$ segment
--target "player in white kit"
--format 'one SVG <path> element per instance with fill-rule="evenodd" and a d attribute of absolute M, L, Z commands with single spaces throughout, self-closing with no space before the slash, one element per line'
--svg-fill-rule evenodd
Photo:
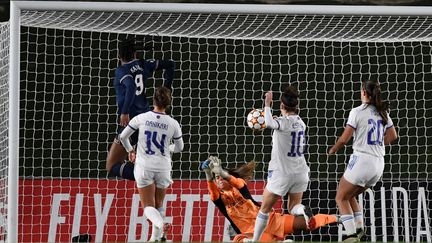
<path fill-rule="evenodd" d="M 163 223 L 164 210 L 162 206 L 166 192 L 166 188 L 172 183 L 171 174 L 172 166 L 171 153 L 177 153 L 182 151 L 184 146 L 181 129 L 179 123 L 174 119 L 165 113 L 166 108 L 171 104 L 171 93 L 169 89 L 165 87 L 160 87 L 155 90 L 153 99 L 154 109 L 145 113 L 135 116 L 121 134 L 120 139 L 124 147 L 129 154 L 130 161 L 135 161 L 134 174 L 145 216 L 152 222 L 152 235 L 150 241 L 160 241 L 163 236 L 163 232 L 164 222 Z M 138 128 L 139 134 L 137 148 L 136 152 L 130 143 L 129 138 Z M 173 139 L 174 145 L 169 144 Z"/>
<path fill-rule="evenodd" d="M 388 112 L 388 103 L 381 100 L 381 92 L 379 82 L 370 80 L 362 82 L 361 95 L 362 104 L 351 110 L 343 133 L 328 153 L 333 155 L 348 142 L 354 134 L 353 147 L 353 153 L 350 158 L 344 174 L 340 180 L 337 191 L 336 200 L 341 218 L 343 224 L 347 233 L 345 241 L 350 242 L 357 242 L 365 234 L 362 210 L 357 202 L 356 197 L 368 188 L 373 187 L 383 174 L 384 166 L 385 145 L 390 143 L 397 139 L 397 133 Z"/>
<path fill-rule="evenodd" d="M 271 111 L 271 105 L 273 96 L 271 91 L 266 92 L 264 113 L 266 128 L 273 128 L 271 159 L 268 170 L 268 181 L 264 191 L 262 203 L 255 222 L 254 235 L 251 240 L 255 242 L 259 241 L 264 230 L 268 224 L 269 214 L 272 208 L 279 198 L 289 193 L 289 209 L 291 214 L 296 215 L 303 215 L 307 223 L 313 215 L 309 208 L 301 204 L 303 193 L 307 188 L 309 181 L 309 168 L 304 157 L 305 137 L 306 125 L 298 115 L 299 94 L 295 87 L 288 86 L 281 96 L 280 104 L 281 116 L 277 118 L 273 118 Z"/>

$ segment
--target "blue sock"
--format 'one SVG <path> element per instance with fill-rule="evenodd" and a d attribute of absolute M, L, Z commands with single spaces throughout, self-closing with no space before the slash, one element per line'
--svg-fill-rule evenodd
<path fill-rule="evenodd" d="M 134 174 L 134 164 L 129 162 L 125 162 L 121 163 L 117 163 L 113 166 L 111 170 L 110 175 L 125 178 L 123 179 L 127 179 L 135 181 Z"/>
<path fill-rule="evenodd" d="M 130 162 L 125 162 L 123 167 L 122 174 L 122 178 L 130 180 L 135 181 L 134 172 L 134 164 Z"/>

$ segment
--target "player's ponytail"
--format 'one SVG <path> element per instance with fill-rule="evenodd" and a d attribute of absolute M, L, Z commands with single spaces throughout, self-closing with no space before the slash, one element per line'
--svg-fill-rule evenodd
<path fill-rule="evenodd" d="M 156 106 L 159 108 L 163 109 L 167 109 L 168 107 L 171 103 L 171 92 L 168 88 L 161 86 L 163 87 L 159 87 L 155 90 L 153 98 L 154 104 Z"/>
<path fill-rule="evenodd" d="M 282 104 L 284 105 L 284 109 L 288 112 L 294 112 L 298 113 L 299 95 L 299 94 L 296 88 L 292 86 L 287 86 L 285 90 L 282 94 L 281 99 Z"/>
<path fill-rule="evenodd" d="M 366 92 L 366 93 L 370 100 L 370 104 L 375 105 L 376 109 L 382 118 L 384 126 L 385 125 L 386 125 L 388 121 L 388 119 L 387 112 L 389 107 L 389 103 L 387 101 L 383 101 L 381 98 L 381 92 L 380 85 L 378 81 L 377 81 L 368 80 L 363 82 L 363 87 Z"/>
<path fill-rule="evenodd" d="M 241 178 L 247 181 L 248 180 L 252 179 L 254 171 L 255 171 L 256 163 L 254 160 L 251 161 L 243 164 L 238 167 L 234 168 L 229 168 L 225 169 L 229 174 L 237 178 Z"/>
<path fill-rule="evenodd" d="M 122 41 L 121 41 L 118 46 L 118 54 L 119 58 L 124 60 L 124 61 L 128 62 L 134 59 L 135 57 L 136 48 L 135 45 L 135 39 L 126 39 Z"/>

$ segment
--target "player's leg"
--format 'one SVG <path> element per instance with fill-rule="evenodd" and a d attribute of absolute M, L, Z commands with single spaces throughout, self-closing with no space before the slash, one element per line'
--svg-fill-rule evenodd
<path fill-rule="evenodd" d="M 111 146 L 107 157 L 106 164 L 106 169 L 110 175 L 125 178 L 123 179 L 135 180 L 133 171 L 134 169 L 134 164 L 127 161 L 127 153 L 117 136 Z"/>
<path fill-rule="evenodd" d="M 164 221 L 165 219 L 165 208 L 163 207 L 165 195 L 166 195 L 166 189 L 172 184 L 171 173 L 169 172 L 158 172 L 155 176 L 156 189 L 155 192 L 155 204 L 156 208 L 159 212 L 163 219 Z M 159 234 L 154 236 L 158 239 L 162 241 L 166 241 L 166 235 L 171 225 L 167 223 L 164 222 L 163 226 L 164 227 L 160 229 L 156 229 L 153 226 L 153 230 L 159 231 Z"/>
<path fill-rule="evenodd" d="M 269 214 L 274 204 L 276 203 L 280 196 L 275 194 L 270 191 L 266 187 L 264 190 L 262 203 L 255 222 L 254 233 L 252 240 L 252 241 L 257 242 L 261 237 L 268 223 L 269 218 Z"/>
<path fill-rule="evenodd" d="M 112 169 L 114 165 L 120 161 L 125 160 L 127 157 L 127 153 L 123 146 L 121 145 L 120 141 L 116 137 L 113 142 L 108 153 L 107 159 L 106 162 L 106 168 L 107 172 L 111 172 Z"/>
<path fill-rule="evenodd" d="M 358 188 L 358 191 L 356 192 L 354 197 L 350 199 L 350 205 L 353 211 L 354 219 L 356 227 L 356 232 L 359 238 L 361 238 L 364 236 L 366 232 L 365 231 L 363 215 L 363 211 L 359 204 L 357 200 L 357 196 L 363 193 L 367 188 L 368 187 L 364 187 L 362 188 Z"/>
<path fill-rule="evenodd" d="M 319 228 L 329 224 L 338 223 L 339 221 L 338 217 L 336 215 L 320 214 L 315 214 L 311 219 L 309 225 L 308 223 L 309 228 L 308 230 L 312 231 Z"/>
<path fill-rule="evenodd" d="M 356 228 L 354 218 L 353 211 L 351 207 L 350 200 L 354 197 L 359 190 L 360 186 L 354 185 L 347 180 L 343 176 L 340 180 L 337 191 L 336 198 L 336 203 L 337 203 L 342 223 L 343 224 L 349 238 L 356 236 Z"/>
<path fill-rule="evenodd" d="M 296 231 L 311 231 L 323 226 L 334 223 L 337 223 L 337 217 L 334 215 L 320 214 L 316 214 L 318 215 L 314 215 L 311 219 L 311 224 L 307 225 L 305 220 L 304 217 L 300 216 L 287 215 L 283 215 L 284 223 L 284 234 L 287 235 L 294 233 Z"/>
<path fill-rule="evenodd" d="M 156 226 L 157 230 L 154 232 L 152 232 L 152 236 L 150 240 L 150 241 L 154 241 L 159 240 L 157 236 L 159 235 L 160 229 L 162 229 L 163 225 L 163 219 L 159 212 L 155 207 L 155 196 L 156 187 L 154 183 L 152 184 L 138 189 L 140 196 L 141 201 L 144 209 L 144 215 L 152 222 L 153 230 Z"/>
<path fill-rule="evenodd" d="M 313 216 L 312 212 L 310 208 L 303 205 L 302 202 L 303 194 L 307 189 L 309 182 L 309 173 L 307 172 L 305 173 L 297 174 L 294 176 L 292 185 L 290 189 L 288 190 L 290 191 L 289 196 L 289 202 L 288 207 L 291 215 L 297 216 L 299 215 L 303 216 L 308 225 L 310 220 Z"/>

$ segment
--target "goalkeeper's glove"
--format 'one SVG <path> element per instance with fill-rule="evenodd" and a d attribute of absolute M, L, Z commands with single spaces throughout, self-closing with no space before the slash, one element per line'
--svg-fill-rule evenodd
<path fill-rule="evenodd" d="M 226 179 L 230 177 L 230 174 L 221 167 L 221 160 L 219 158 L 211 156 L 209 159 L 211 162 L 212 172 L 220 176 L 224 179 Z"/>
<path fill-rule="evenodd" d="M 208 160 L 204 160 L 206 161 L 202 161 L 199 166 L 199 169 L 205 172 L 206 175 L 206 179 L 209 181 L 213 180 L 213 177 L 212 172 L 209 166 L 210 165 L 210 161 Z"/>

